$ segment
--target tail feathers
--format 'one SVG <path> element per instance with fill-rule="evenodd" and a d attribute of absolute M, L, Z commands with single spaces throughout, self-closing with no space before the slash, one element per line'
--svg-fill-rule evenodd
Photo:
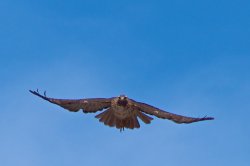
<path fill-rule="evenodd" d="M 117 128 L 121 130 L 124 130 L 124 128 L 128 128 L 132 129 L 136 128 L 140 128 L 140 125 L 138 120 L 136 116 L 132 116 L 132 117 L 124 119 L 120 120 L 122 119 L 117 119 L 116 117 L 116 126 L 115 124 L 116 128 Z"/>
<path fill-rule="evenodd" d="M 140 125 L 138 120 L 137 115 L 134 115 L 130 117 L 123 119 L 116 118 L 111 109 L 109 109 L 95 116 L 101 122 L 111 127 L 116 127 L 117 129 L 124 130 L 124 128 L 128 128 L 132 129 L 136 128 L 140 128 Z M 145 123 L 149 121 L 150 123 L 150 119 L 151 120 L 153 119 L 145 115 L 144 116 L 142 115 L 141 117 L 139 116 Z M 148 121 L 146 121 L 147 119 Z"/>
<path fill-rule="evenodd" d="M 134 124 L 134 120 L 131 118 L 128 119 L 127 128 L 133 129 L 135 125 Z"/>
<path fill-rule="evenodd" d="M 140 126 L 139 122 L 138 121 L 136 116 L 132 116 L 132 117 L 124 119 L 123 122 L 124 120 L 123 124 L 124 122 L 125 127 L 130 129 L 139 128 Z"/>
<path fill-rule="evenodd" d="M 124 128 L 122 124 L 122 120 L 116 119 L 116 127 L 117 129 L 121 129 Z"/>
<path fill-rule="evenodd" d="M 134 116 L 132 116 L 132 118 L 134 122 L 134 128 L 140 128 L 140 125 L 136 115 Z"/>
<path fill-rule="evenodd" d="M 106 113 L 104 114 L 103 115 L 99 120 L 101 122 L 105 123 L 106 124 L 109 119 L 111 113 L 112 112 L 108 110 L 104 112 Z"/>
<path fill-rule="evenodd" d="M 98 120 L 99 118 L 99 121 L 104 123 L 104 124 L 109 126 L 112 127 L 116 126 L 116 119 L 114 115 L 113 116 L 113 111 L 110 109 L 107 110 L 95 116 Z"/>
<path fill-rule="evenodd" d="M 123 121 L 125 121 L 124 124 L 125 122 L 125 127 L 128 128 L 132 129 L 136 128 L 140 128 L 140 125 L 136 115 L 133 116 L 129 118 L 127 118 Z"/>
<path fill-rule="evenodd" d="M 109 118 L 106 125 L 113 127 L 115 126 L 116 120 L 115 116 L 112 114 L 109 116 Z"/>
<path fill-rule="evenodd" d="M 137 113 L 138 116 L 144 123 L 149 124 L 150 124 L 153 119 L 153 118 L 150 117 L 143 113 L 139 111 Z"/>

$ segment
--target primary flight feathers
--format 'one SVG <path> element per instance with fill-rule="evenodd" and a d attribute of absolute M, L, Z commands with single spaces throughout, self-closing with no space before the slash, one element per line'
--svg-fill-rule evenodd
<path fill-rule="evenodd" d="M 125 128 L 133 129 L 136 128 L 141 128 L 137 118 L 139 117 L 144 123 L 148 124 L 154 119 L 145 114 L 149 114 L 155 116 L 159 118 L 172 120 L 177 123 L 190 123 L 207 120 L 212 120 L 215 118 L 211 117 L 196 118 L 179 115 L 164 111 L 160 109 L 144 103 L 133 100 L 124 95 L 121 95 L 117 97 L 105 98 L 97 98 L 75 99 L 60 99 L 50 98 L 46 96 L 45 92 L 43 96 L 38 91 L 30 91 L 31 93 L 37 96 L 54 104 L 56 104 L 72 112 L 76 112 L 81 110 L 85 113 L 94 113 L 98 111 L 104 111 L 99 114 L 95 116 L 97 118 L 106 125 L 117 128 L 121 130 Z"/>

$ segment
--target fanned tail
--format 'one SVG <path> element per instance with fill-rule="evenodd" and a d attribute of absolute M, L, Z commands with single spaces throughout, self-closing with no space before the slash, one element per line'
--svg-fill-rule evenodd
<path fill-rule="evenodd" d="M 127 118 L 123 120 L 124 122 L 125 127 L 128 128 L 132 129 L 136 128 L 140 128 L 140 125 L 136 115 L 133 116 L 128 118 Z"/>
<path fill-rule="evenodd" d="M 95 117 L 100 119 L 98 120 L 101 122 L 102 122 L 106 124 L 108 120 L 111 113 L 111 111 L 107 110 L 105 111 Z"/>
<path fill-rule="evenodd" d="M 109 117 L 108 122 L 107 120 L 107 125 L 111 127 L 114 127 L 116 123 L 116 119 L 114 115 L 112 113 Z"/>
<path fill-rule="evenodd" d="M 133 116 L 132 117 L 132 118 L 134 122 L 134 128 L 140 128 L 140 125 L 138 119 L 136 115 L 135 115 Z"/>
<path fill-rule="evenodd" d="M 107 109 L 107 110 L 95 116 L 101 122 L 111 127 L 116 127 L 117 129 L 124 130 L 124 128 L 134 129 L 135 128 L 140 128 L 140 125 L 138 120 L 137 115 L 134 115 L 130 117 L 124 119 L 120 119 L 114 116 L 113 111 L 111 109 Z M 145 117 L 144 119 L 146 119 Z"/>
<path fill-rule="evenodd" d="M 114 115 L 112 110 L 111 109 L 107 109 L 107 110 L 95 116 L 98 120 L 99 119 L 100 122 L 104 123 L 104 124 L 109 126 L 112 127 L 117 126 L 117 123 L 120 121 L 117 121 L 117 119 Z M 120 127 L 118 123 L 119 129 Z"/>
<path fill-rule="evenodd" d="M 102 122 L 107 125 L 109 121 L 111 114 L 112 116 L 112 111 L 109 109 L 107 109 L 107 110 L 95 116 L 98 120 L 99 119 L 100 122 Z"/>

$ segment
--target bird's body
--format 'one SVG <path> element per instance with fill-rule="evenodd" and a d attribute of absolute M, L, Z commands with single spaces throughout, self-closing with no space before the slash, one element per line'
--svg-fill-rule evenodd
<path fill-rule="evenodd" d="M 113 113 L 116 118 L 121 119 L 121 120 L 126 118 L 132 116 L 132 115 L 135 111 L 130 109 L 129 106 L 129 102 L 128 104 L 127 98 L 126 100 L 123 96 L 121 97 L 120 95 L 119 97 L 112 99 L 111 104 L 111 105 L 110 109 L 113 110 Z"/>
<path fill-rule="evenodd" d="M 49 98 L 44 95 L 39 94 L 38 91 L 30 91 L 31 93 L 44 99 L 50 102 L 58 105 L 72 112 L 76 112 L 82 109 L 84 113 L 92 113 L 104 110 L 104 111 L 94 117 L 99 118 L 99 121 L 111 127 L 115 127 L 121 130 L 128 128 L 132 129 L 137 128 L 141 128 L 138 119 L 139 117 L 144 123 L 148 124 L 154 119 L 146 115 L 147 114 L 153 115 L 159 118 L 168 119 L 173 121 L 177 123 L 189 123 L 207 120 L 211 120 L 215 119 L 211 117 L 197 118 L 188 117 L 171 113 L 161 110 L 157 108 L 144 103 L 133 101 L 135 100 L 129 99 L 126 95 L 121 95 L 117 97 L 107 98 L 101 98 L 79 99 L 75 100 L 67 99 L 59 99 Z"/>

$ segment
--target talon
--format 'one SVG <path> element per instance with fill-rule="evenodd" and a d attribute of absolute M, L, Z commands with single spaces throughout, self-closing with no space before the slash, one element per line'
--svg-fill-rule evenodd
<path fill-rule="evenodd" d="M 46 98 L 46 91 L 44 91 L 44 95 Z"/>

